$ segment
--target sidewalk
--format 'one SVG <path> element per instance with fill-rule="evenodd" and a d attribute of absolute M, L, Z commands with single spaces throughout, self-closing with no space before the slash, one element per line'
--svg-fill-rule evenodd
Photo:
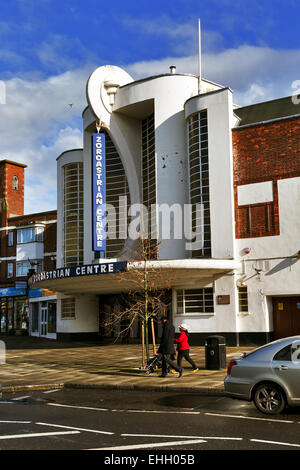
<path fill-rule="evenodd" d="M 91 343 L 62 343 L 41 338 L 9 336 L 0 336 L 0 340 L 4 341 L 6 345 L 6 364 L 0 364 L 0 380 L 3 392 L 12 392 L 30 390 L 47 390 L 64 387 L 75 388 L 101 388 L 110 389 L 166 391 L 207 393 L 223 393 L 223 381 L 226 375 L 226 370 L 205 370 L 205 347 L 196 346 L 191 348 L 191 356 L 199 368 L 199 372 L 193 373 L 189 364 L 183 360 L 184 372 L 180 379 L 177 374 L 170 373 L 167 378 L 159 378 L 161 371 L 148 375 L 141 368 L 141 345 L 130 345 Z M 250 351 L 254 347 L 226 347 L 227 364 L 233 356 L 237 356 L 245 351 Z"/>

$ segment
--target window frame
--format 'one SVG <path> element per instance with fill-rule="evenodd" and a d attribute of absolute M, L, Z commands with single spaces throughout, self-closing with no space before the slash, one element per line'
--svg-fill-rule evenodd
<path fill-rule="evenodd" d="M 36 226 L 32 227 L 25 227 L 17 229 L 17 244 L 22 244 L 40 242 L 41 244 L 44 240 L 44 227 L 39 226 Z M 30 236 L 28 240 L 24 235 L 30 231 Z M 23 241 L 25 237 L 26 239 L 27 240 Z"/>
<path fill-rule="evenodd" d="M 39 273 L 43 271 L 43 260 L 41 259 L 37 259 L 39 260 L 31 260 L 31 263 L 29 260 L 25 260 L 17 261 L 16 264 L 16 277 L 27 277 L 30 269 L 34 269 L 36 271 L 35 272 Z M 25 265 L 29 266 L 27 272 L 24 274 L 25 271 L 22 271 L 22 274 L 19 274 L 19 268 L 22 266 L 20 265 Z"/>
<path fill-rule="evenodd" d="M 215 316 L 215 312 L 214 287 L 212 286 L 207 287 L 195 288 L 179 288 L 173 289 L 173 307 L 174 315 L 178 317 L 211 316 Z M 191 312 L 186 311 L 186 296 L 189 295 L 199 295 L 195 294 L 195 291 L 199 291 L 199 293 L 202 297 L 203 311 L 189 311 Z M 178 312 L 178 293 L 182 291 L 182 313 Z M 205 308 L 212 308 L 212 311 L 205 311 Z M 206 298 L 207 295 L 211 295 L 211 297 L 208 301 Z M 193 290 L 194 293 L 187 294 Z M 208 303 L 212 303 L 209 307 Z M 207 292 L 209 289 L 211 292 Z M 197 302 L 195 301 L 189 301 L 192 302 Z"/>
<path fill-rule="evenodd" d="M 7 265 L 7 278 L 10 279 L 14 277 L 14 273 L 13 275 L 14 269 L 14 263 L 8 262 Z M 11 276 L 10 273 L 10 267 L 11 269 Z"/>
<path fill-rule="evenodd" d="M 61 313 L 60 311 L 61 320 L 75 320 L 76 318 L 76 298 L 74 297 L 69 297 L 61 299 Z M 66 307 L 73 308 L 72 313 L 71 315 L 67 315 L 63 314 Z"/>
<path fill-rule="evenodd" d="M 238 300 L 239 314 L 245 314 L 249 313 L 249 301 L 248 290 L 248 286 L 239 286 L 238 289 Z M 245 296 L 246 294 L 246 301 L 244 305 L 246 308 L 246 310 L 241 309 L 242 303 L 244 299 L 242 299 L 242 296 Z"/>
<path fill-rule="evenodd" d="M 13 231 L 9 231 L 8 234 L 8 246 L 10 247 L 14 245 L 14 233 Z"/>

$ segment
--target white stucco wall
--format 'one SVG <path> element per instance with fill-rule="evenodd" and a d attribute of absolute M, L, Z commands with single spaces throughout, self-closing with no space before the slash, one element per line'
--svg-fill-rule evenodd
<path fill-rule="evenodd" d="M 244 270 L 238 274 L 238 278 L 243 280 L 248 287 L 249 303 L 249 315 L 240 315 L 238 321 L 239 331 L 259 331 L 264 329 L 271 332 L 273 327 L 272 318 L 272 310 L 271 297 L 276 296 L 300 296 L 300 260 L 295 257 L 300 248 L 300 177 L 278 180 L 279 219 L 280 227 L 280 235 L 267 237 L 247 238 L 235 240 L 240 259 L 244 259 Z M 248 255 L 242 255 L 245 246 L 251 250 Z M 251 197 L 251 185 L 247 185 L 250 199 Z M 261 269 L 260 274 L 254 269 Z"/>
<path fill-rule="evenodd" d="M 84 333 L 99 332 L 99 312 L 98 297 L 94 295 L 90 295 L 80 294 L 75 297 L 75 319 L 61 319 L 61 299 L 66 298 L 63 294 L 58 293 L 57 298 L 57 333 Z"/>
<path fill-rule="evenodd" d="M 207 109 L 208 119 L 208 138 L 210 202 L 211 236 L 212 258 L 229 259 L 235 257 L 234 231 L 234 210 L 233 187 L 232 139 L 231 127 L 233 114 L 232 93 L 228 88 L 220 91 L 194 97 L 187 102 L 185 108 L 185 114 L 186 118 L 197 112 Z"/>

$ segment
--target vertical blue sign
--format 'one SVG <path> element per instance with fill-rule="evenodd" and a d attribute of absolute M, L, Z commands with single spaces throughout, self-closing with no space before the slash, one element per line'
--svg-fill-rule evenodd
<path fill-rule="evenodd" d="M 93 155 L 92 174 L 92 183 L 93 189 L 92 193 L 93 201 L 93 251 L 105 251 L 106 247 L 106 237 L 105 230 L 106 226 L 105 221 L 106 186 L 105 173 L 105 133 L 97 133 L 92 136 Z"/>

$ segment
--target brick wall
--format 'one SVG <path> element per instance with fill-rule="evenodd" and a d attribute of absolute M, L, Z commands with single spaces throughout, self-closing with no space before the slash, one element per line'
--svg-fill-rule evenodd
<path fill-rule="evenodd" d="M 234 189 L 235 203 L 236 237 L 240 238 L 279 235 L 279 216 L 277 180 L 300 176 L 300 118 L 290 118 L 278 121 L 233 129 L 232 135 L 233 145 Z M 257 183 L 266 181 L 273 181 L 273 203 L 257 204 L 250 206 L 238 206 L 237 189 L 238 185 Z"/>
<path fill-rule="evenodd" d="M 7 210 L 8 216 L 12 214 L 17 215 L 24 215 L 24 171 L 25 165 L 18 164 L 4 160 L 0 162 L 0 197 L 2 200 L 5 199 L 7 204 Z M 15 176 L 17 179 L 17 186 L 14 190 L 14 180 Z"/>
<path fill-rule="evenodd" d="M 1 232 L 1 247 L 2 257 L 16 257 L 17 233 L 18 227 L 29 225 L 29 227 L 36 223 L 53 221 L 53 223 L 46 223 L 44 231 L 44 253 L 56 253 L 56 235 L 57 225 L 56 221 L 57 215 L 57 210 L 47 212 L 34 214 L 29 214 L 16 217 L 12 217 L 8 219 L 8 227 L 17 227 L 14 229 L 10 229 Z M 2 285 L 14 285 L 16 278 L 16 260 L 5 260 L 0 265 L 0 281 Z M 56 260 L 51 260 L 51 256 L 46 256 L 44 259 L 44 270 L 56 268 Z M 13 278 L 7 280 L 8 263 L 13 263 Z M 14 233 L 13 246 L 9 247 L 8 244 L 8 232 L 12 232 Z M 23 280 L 23 277 L 18 277 L 17 280 Z"/>

